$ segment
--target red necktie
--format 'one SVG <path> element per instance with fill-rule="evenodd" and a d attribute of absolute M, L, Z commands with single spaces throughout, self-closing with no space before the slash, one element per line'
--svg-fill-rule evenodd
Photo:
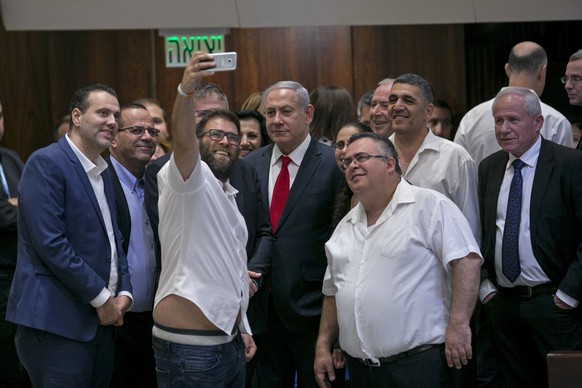
<path fill-rule="evenodd" d="M 273 190 L 270 209 L 270 215 L 272 230 L 275 230 L 278 223 L 288 196 L 290 183 L 290 178 L 288 169 L 288 165 L 291 160 L 288 156 L 281 156 L 282 165 Z"/>

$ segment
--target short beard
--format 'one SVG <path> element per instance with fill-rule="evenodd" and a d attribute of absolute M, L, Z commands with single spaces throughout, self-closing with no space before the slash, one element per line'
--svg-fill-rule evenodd
<path fill-rule="evenodd" d="M 210 168 L 216 178 L 224 182 L 224 181 L 228 180 L 231 174 L 234 167 L 234 164 L 239 155 L 239 150 L 238 148 L 230 160 L 227 162 L 218 161 L 214 156 L 214 154 L 210 146 L 207 142 L 200 142 L 200 148 L 201 158 Z"/>

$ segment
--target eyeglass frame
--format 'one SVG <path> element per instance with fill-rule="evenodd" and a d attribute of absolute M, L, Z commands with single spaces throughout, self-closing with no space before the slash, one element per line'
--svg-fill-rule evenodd
<path fill-rule="evenodd" d="M 150 136 L 155 138 L 159 135 L 160 131 L 156 128 L 152 127 L 147 128 L 139 126 L 129 126 L 131 127 L 127 127 L 118 129 L 118 132 L 127 132 L 134 136 L 138 136 L 139 137 L 143 136 L 146 131 L 148 132 Z M 139 133 L 134 131 L 139 131 Z"/>
<path fill-rule="evenodd" d="M 229 144 L 233 146 L 240 146 L 241 138 L 239 135 L 219 129 L 214 128 L 207 131 L 201 133 L 197 135 L 198 139 L 208 134 L 211 140 L 216 142 L 220 142 L 226 136 Z M 217 134 L 217 135 L 221 134 L 220 138 L 213 138 L 213 133 Z M 232 141 L 237 141 L 235 142 Z"/>
<path fill-rule="evenodd" d="M 582 77 L 578 76 L 564 76 L 560 78 L 560 81 L 565 85 L 568 81 L 573 85 L 578 83 L 582 81 Z"/>
<path fill-rule="evenodd" d="M 384 155 L 377 155 L 379 154 L 374 155 L 363 152 L 355 154 L 353 158 L 352 157 L 342 158 L 340 168 L 342 172 L 346 172 L 349 166 L 355 161 L 360 164 L 369 160 L 373 158 L 376 158 L 388 160 L 391 157 Z"/>
<path fill-rule="evenodd" d="M 194 110 L 194 116 L 197 118 L 208 114 L 215 111 L 215 109 L 196 109 L 198 110 Z"/>

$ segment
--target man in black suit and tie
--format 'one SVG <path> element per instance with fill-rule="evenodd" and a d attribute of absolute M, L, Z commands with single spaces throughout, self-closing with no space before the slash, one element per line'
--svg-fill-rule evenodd
<path fill-rule="evenodd" d="M 582 158 L 579 152 L 543 139 L 539 133 L 543 123 L 539 99 L 530 89 L 510 87 L 499 92 L 493 104 L 496 137 L 502 149 L 483 160 L 479 168 L 479 193 L 481 220 L 483 233 L 482 252 L 485 259 L 480 294 L 492 333 L 494 345 L 498 351 L 506 387 L 547 387 L 546 354 L 554 350 L 582 350 L 582 312 L 578 305 L 582 295 Z"/>
<path fill-rule="evenodd" d="M 263 94 L 263 105 L 265 109 L 268 132 L 274 143 L 252 153 L 244 159 L 256 168 L 260 179 L 264 201 L 270 204 L 271 221 L 274 237 L 269 286 L 261 290 L 268 293 L 264 307 L 268 312 L 268 332 L 256 336 L 258 367 L 258 384 L 262 387 L 293 387 L 296 372 L 299 387 L 317 386 L 313 369 L 313 363 L 323 296 L 322 283 L 327 263 L 324 247 L 332 232 L 330 224 L 335 196 L 341 181 L 341 174 L 336 164 L 333 149 L 319 143 L 309 135 L 309 126 L 313 117 L 313 106 L 309 104 L 309 94 L 302 85 L 292 81 L 282 81 L 268 88 Z"/>
<path fill-rule="evenodd" d="M 109 149 L 111 157 L 107 160 L 114 191 L 118 222 L 123 238 L 123 249 L 127 257 L 133 292 L 134 302 L 131 310 L 124 315 L 124 325 L 115 328 L 115 359 L 111 388 L 136 386 L 143 387 L 156 387 L 155 363 L 151 337 L 153 324 L 152 311 L 160 265 L 156 260 L 153 231 L 144 204 L 144 171 L 156 148 L 158 131 L 154 126 L 152 117 L 145 106 L 136 103 L 122 106 L 119 124 L 120 128 Z"/>

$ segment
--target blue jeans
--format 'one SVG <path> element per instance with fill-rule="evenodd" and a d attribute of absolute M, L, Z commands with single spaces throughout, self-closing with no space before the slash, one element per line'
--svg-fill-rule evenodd
<path fill-rule="evenodd" d="M 156 364 L 158 388 L 175 387 L 219 388 L 224 387 L 242 388 L 245 384 L 245 346 L 239 333 L 231 342 L 220 345 L 209 346 L 187 345 L 170 342 L 154 336 L 152 339 Z"/>

